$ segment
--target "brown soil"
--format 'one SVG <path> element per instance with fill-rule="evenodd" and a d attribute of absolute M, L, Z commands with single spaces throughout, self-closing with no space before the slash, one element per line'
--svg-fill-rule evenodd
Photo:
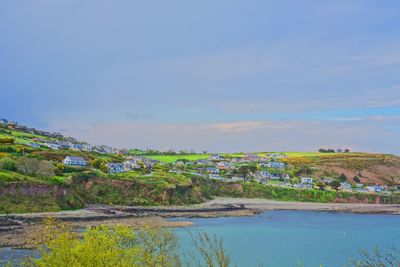
<path fill-rule="evenodd" d="M 366 154 L 363 156 L 358 156 L 342 158 L 329 157 L 322 159 L 317 165 L 319 174 L 332 172 L 338 174 L 345 174 L 348 179 L 348 182 L 355 183 L 352 179 L 356 176 L 360 177 L 361 183 L 368 184 L 374 184 L 393 185 L 400 184 L 400 157 L 388 155 L 374 154 Z"/>

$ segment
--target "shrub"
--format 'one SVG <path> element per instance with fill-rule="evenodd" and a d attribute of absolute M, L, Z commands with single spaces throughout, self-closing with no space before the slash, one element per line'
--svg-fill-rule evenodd
<path fill-rule="evenodd" d="M 400 266 L 400 251 L 396 247 L 392 245 L 386 252 L 382 251 L 379 247 L 375 247 L 372 251 L 364 250 L 360 250 L 360 259 L 352 260 L 351 265 L 357 267 L 375 266 L 379 267 L 390 266 Z"/>
<path fill-rule="evenodd" d="M 1 145 L 0 143 L 0 152 L 4 152 L 11 153 L 16 152 L 16 150 L 14 146 L 10 145 Z"/>
<path fill-rule="evenodd" d="M 341 182 L 345 182 L 347 180 L 347 176 L 346 175 L 342 173 L 341 175 L 340 173 L 339 180 Z"/>
<path fill-rule="evenodd" d="M 24 174 L 35 175 L 39 168 L 39 163 L 41 162 L 37 159 L 35 158 L 21 157 L 16 160 L 16 165 L 17 171 Z"/>
<path fill-rule="evenodd" d="M 104 162 L 103 161 L 100 165 L 100 170 L 106 173 L 109 171 L 107 164 Z"/>
<path fill-rule="evenodd" d="M 54 166 L 53 162 L 49 161 L 40 161 L 38 167 L 38 169 L 36 173 L 37 175 L 46 177 L 50 177 L 54 175 Z"/>
<path fill-rule="evenodd" d="M 359 177 L 357 176 L 356 175 L 353 179 L 353 181 L 357 182 L 355 183 L 360 183 L 361 181 Z"/>
<path fill-rule="evenodd" d="M 14 144 L 15 140 L 14 138 L 10 137 L 3 137 L 1 138 L 0 139 L 0 144 Z"/>
<path fill-rule="evenodd" d="M 131 266 L 170 267 L 191 266 L 224 267 L 230 266 L 230 257 L 225 250 L 222 238 L 199 232 L 192 236 L 192 241 L 194 245 L 194 251 L 182 256 L 179 252 L 179 243 L 175 234 L 170 229 L 152 228 L 143 226 L 135 231 L 130 227 L 121 225 L 111 226 L 102 225 L 88 228 L 81 236 L 70 227 L 51 219 L 47 219 L 43 229 L 33 235 L 40 245 L 38 258 L 32 258 L 24 262 L 24 266 L 39 266 L 44 267 L 61 266 Z"/>
<path fill-rule="evenodd" d="M 104 163 L 105 165 L 105 161 L 104 161 L 100 159 L 96 159 L 94 160 L 93 160 L 91 164 L 92 166 L 93 167 L 97 169 L 101 169 L 101 165 Z"/>
<path fill-rule="evenodd" d="M 55 175 L 60 176 L 61 176 L 64 171 L 65 167 L 65 165 L 61 163 L 57 163 L 54 169 L 54 171 Z"/>
<path fill-rule="evenodd" d="M 63 169 L 63 172 L 66 173 L 77 173 L 81 172 L 85 170 L 85 168 L 76 166 L 69 166 L 65 165 Z"/>
<path fill-rule="evenodd" d="M 93 178 L 99 175 L 96 172 L 92 171 L 85 171 L 83 172 L 77 172 L 72 175 L 73 184 L 74 183 L 86 182 L 91 178 Z"/>
<path fill-rule="evenodd" d="M 0 158 L 0 169 L 8 170 L 11 171 L 15 171 L 16 169 L 16 161 L 9 157 L 4 157 L 6 158 Z"/>

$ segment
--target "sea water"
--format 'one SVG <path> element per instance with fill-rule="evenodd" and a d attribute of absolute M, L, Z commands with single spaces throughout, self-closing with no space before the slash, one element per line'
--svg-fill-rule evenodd
<path fill-rule="evenodd" d="M 181 219 L 195 223 L 193 227 L 176 229 L 176 232 L 181 241 L 181 250 L 185 252 L 193 250 L 190 231 L 197 230 L 204 231 L 211 235 L 216 235 L 222 237 L 226 248 L 231 256 L 233 264 L 239 266 L 257 266 L 275 267 L 298 266 L 298 262 L 307 267 L 319 266 L 338 267 L 348 264 L 350 260 L 360 258 L 360 250 L 372 250 L 377 247 L 386 252 L 390 246 L 395 245 L 400 249 L 400 216 L 392 215 L 362 214 L 304 211 L 271 211 L 251 217 L 234 217 Z"/>

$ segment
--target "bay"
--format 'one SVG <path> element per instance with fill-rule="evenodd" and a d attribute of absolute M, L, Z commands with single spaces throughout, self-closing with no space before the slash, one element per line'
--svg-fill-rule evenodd
<path fill-rule="evenodd" d="M 238 266 L 257 266 L 261 265 L 273 267 L 298 266 L 298 262 L 306 266 L 343 266 L 348 263 L 350 259 L 359 258 L 360 249 L 371 250 L 378 246 L 383 252 L 393 245 L 400 247 L 400 216 L 376 214 L 361 214 L 307 211 L 271 211 L 251 217 L 193 218 L 181 218 L 181 220 L 194 222 L 194 227 L 177 229 L 176 232 L 181 242 L 181 249 L 185 252 L 193 250 L 190 232 L 204 231 L 211 235 L 221 236 L 234 264 Z"/>

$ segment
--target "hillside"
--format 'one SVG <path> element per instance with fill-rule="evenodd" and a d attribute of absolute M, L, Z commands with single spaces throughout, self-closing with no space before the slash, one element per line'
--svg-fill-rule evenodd
<path fill-rule="evenodd" d="M 349 183 L 355 184 L 354 177 L 360 177 L 360 183 L 369 184 L 395 185 L 400 184 L 400 157 L 392 155 L 386 154 L 356 153 L 329 153 L 307 152 L 281 152 L 288 157 L 282 160 L 295 169 L 305 165 L 309 166 L 312 170 L 311 175 L 322 178 L 331 177 L 337 177 L 343 173 L 348 179 Z M 197 160 L 206 159 L 211 155 L 207 154 L 197 154 L 195 155 L 157 155 L 148 157 L 167 163 L 171 163 L 183 159 L 192 161 Z M 224 154 L 224 156 L 231 157 L 243 157 L 246 155 L 242 153 L 238 154 Z M 262 157 L 275 152 L 261 152 L 256 154 Z"/>
<path fill-rule="evenodd" d="M 6 123 L 0 123 L 0 213 L 39 211 L 50 211 L 81 208 L 88 204 L 163 205 L 200 203 L 215 196 L 256 197 L 292 201 L 381 203 L 400 203 L 400 158 L 394 155 L 359 153 L 279 152 L 266 152 L 211 155 L 207 154 L 181 154 L 168 152 L 115 149 L 108 146 L 94 146 L 57 133 L 49 133 L 13 123 Z"/>
<path fill-rule="evenodd" d="M 400 157 L 392 155 L 382 154 L 356 153 L 344 153 L 340 154 L 336 153 L 332 154 L 324 154 L 316 155 L 312 153 L 295 156 L 296 155 L 291 156 L 289 152 L 288 158 L 284 160 L 294 166 L 309 165 L 313 170 L 313 175 L 320 177 L 330 177 L 342 174 L 349 178 L 348 182 L 353 184 L 358 183 L 352 178 L 359 177 L 360 179 L 360 183 L 369 184 L 395 185 L 400 184 Z"/>

